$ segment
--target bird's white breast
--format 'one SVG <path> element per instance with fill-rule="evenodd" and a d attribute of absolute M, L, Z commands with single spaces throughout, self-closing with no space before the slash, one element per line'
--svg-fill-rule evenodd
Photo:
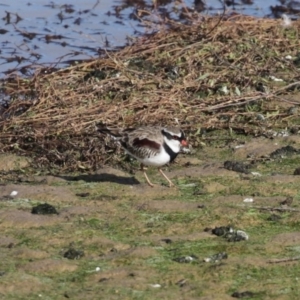
<path fill-rule="evenodd" d="M 133 156 L 135 158 L 143 164 L 149 166 L 153 166 L 160 167 L 170 162 L 170 157 L 163 147 L 162 147 L 160 152 L 159 152 L 155 155 L 150 155 L 143 158 L 135 156 L 134 154 L 127 151 L 129 155 Z"/>

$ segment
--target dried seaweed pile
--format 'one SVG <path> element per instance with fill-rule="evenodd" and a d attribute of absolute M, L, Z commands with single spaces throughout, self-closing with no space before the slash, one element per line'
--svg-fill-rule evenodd
<path fill-rule="evenodd" d="M 260 134 L 269 130 L 299 125 L 299 116 L 290 110 L 299 104 L 297 100 L 300 56 L 298 58 L 300 22 L 294 22 L 288 27 L 284 27 L 281 20 L 269 20 L 240 16 L 223 19 L 217 17 L 204 19 L 191 25 L 184 25 L 170 22 L 168 31 L 162 29 L 159 33 L 142 37 L 133 45 L 116 52 L 107 53 L 106 57 L 79 64 L 47 74 L 39 72 L 30 79 L 10 78 L 2 81 L 2 92 L 9 96 L 11 102 L 0 110 L 0 148 L 2 152 L 15 152 L 34 157 L 37 166 L 54 166 L 62 170 L 91 169 L 113 157 L 107 155 L 109 145 L 104 144 L 104 138 L 95 132 L 95 123 L 100 122 L 123 126 L 133 126 L 143 124 L 171 124 L 177 118 L 186 132 L 192 136 L 191 141 L 197 143 L 200 129 L 230 129 L 249 134 Z"/>

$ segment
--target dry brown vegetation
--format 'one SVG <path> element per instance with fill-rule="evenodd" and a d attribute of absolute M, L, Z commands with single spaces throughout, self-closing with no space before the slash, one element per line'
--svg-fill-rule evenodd
<path fill-rule="evenodd" d="M 92 169 L 108 159 L 107 152 L 109 145 L 103 142 L 104 137 L 98 135 L 95 130 L 95 123 L 100 122 L 123 126 L 134 126 L 142 124 L 163 124 L 174 123 L 177 118 L 195 146 L 199 143 L 201 129 L 232 129 L 236 131 L 255 135 L 264 134 L 270 129 L 299 127 L 298 112 L 290 110 L 300 102 L 290 97 L 297 92 L 299 87 L 298 50 L 300 21 L 293 22 L 291 26 L 284 27 L 281 20 L 269 20 L 240 16 L 233 16 L 228 18 L 216 17 L 205 18 L 190 25 L 186 25 L 170 22 L 168 34 L 165 30 L 139 39 L 136 43 L 117 52 L 107 53 L 106 57 L 93 60 L 50 73 L 38 72 L 32 78 L 26 79 L 11 77 L 2 81 L 2 91 L 12 99 L 7 107 L 3 107 L 0 118 L 0 148 L 2 152 L 15 152 L 34 157 L 37 166 L 54 166 L 64 170 L 85 169 Z M 282 82 L 275 82 L 270 75 L 282 79 Z"/>
<path fill-rule="evenodd" d="M 300 202 L 299 151 L 300 147 L 299 118 L 298 22 L 284 28 L 279 20 L 261 20 L 235 16 L 227 19 L 220 17 L 204 19 L 191 26 L 169 23 L 173 30 L 145 37 L 131 46 L 98 59 L 46 74 L 41 71 L 31 78 L 9 78 L 2 82 L 2 92 L 12 99 L 7 107 L 3 107 L 0 122 L 0 150 L 8 153 L 0 155 L 0 246 L 2 258 L 0 272 L 0 299 L 7 299 L 115 299 L 231 299 L 235 296 L 254 299 L 298 299 L 299 287 Z M 136 172 L 134 178 L 128 173 L 110 166 L 96 168 L 102 163 L 124 162 L 115 153 L 115 146 L 96 133 L 94 123 L 101 122 L 123 126 L 174 123 L 177 117 L 196 148 L 204 138 L 205 144 L 190 155 L 180 155 L 175 166 L 165 172 L 178 188 L 165 187 L 163 178 L 150 168 L 147 172 L 156 185 L 154 189 L 146 184 L 142 172 Z M 222 226 L 241 230 L 249 239 L 235 242 L 231 239 L 213 235 L 213 228 Z M 53 207 L 58 214 L 46 215 L 32 213 L 40 204 Z M 85 172 L 66 173 L 79 168 Z M 42 171 L 47 167 L 52 174 Z M 36 168 L 30 169 L 31 160 Z M 271 76 L 282 79 L 276 82 Z"/>

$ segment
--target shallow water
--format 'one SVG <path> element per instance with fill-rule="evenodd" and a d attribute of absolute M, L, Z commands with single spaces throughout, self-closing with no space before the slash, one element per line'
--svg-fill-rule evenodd
<path fill-rule="evenodd" d="M 159 20 L 164 13 L 175 19 L 179 19 L 179 12 L 188 8 L 193 9 L 195 5 L 193 0 L 187 0 L 183 3 L 165 0 L 158 1 L 164 4 L 153 9 L 151 1 L 138 1 L 120 0 L 116 1 L 100 0 L 75 0 L 71 2 L 42 0 L 20 1 L 0 2 L 0 43 L 1 47 L 0 60 L 0 76 L 18 74 L 29 76 L 34 72 L 35 68 L 43 66 L 62 67 L 72 62 L 96 57 L 104 53 L 106 49 L 114 49 L 131 42 L 130 37 L 152 31 L 156 28 L 146 26 L 144 22 L 146 18 L 140 19 L 136 18 L 137 9 L 146 9 L 152 13 L 152 21 Z M 280 4 L 275 0 L 268 0 L 264 1 L 254 0 L 252 4 L 229 5 L 227 9 L 259 17 L 271 16 L 270 6 Z M 217 0 L 207 0 L 205 10 L 200 13 L 209 14 L 215 14 L 223 12 L 221 2 Z M 240 3 L 248 2 L 244 0 Z"/>

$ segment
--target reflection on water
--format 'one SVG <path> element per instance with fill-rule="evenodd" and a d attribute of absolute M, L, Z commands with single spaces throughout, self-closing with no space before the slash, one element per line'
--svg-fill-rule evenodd
<path fill-rule="evenodd" d="M 0 60 L 0 76 L 18 74 L 29 76 L 38 68 L 49 66 L 53 68 L 64 66 L 72 62 L 96 57 L 104 53 L 106 49 L 116 49 L 132 42 L 132 37 L 158 30 L 167 17 L 182 22 L 188 22 L 191 16 L 196 19 L 201 14 L 215 14 L 222 13 L 223 9 L 261 17 L 266 16 L 274 16 L 279 17 L 283 13 L 289 13 L 295 15 L 300 11 L 299 1 L 255 0 L 225 0 L 225 8 L 220 0 L 187 0 L 183 1 L 159 0 L 101 0 L 73 0 L 71 5 L 67 2 L 43 0 L 34 0 L 32 1 L 12 1 L 0 3 L 0 43 L 1 47 Z"/>

